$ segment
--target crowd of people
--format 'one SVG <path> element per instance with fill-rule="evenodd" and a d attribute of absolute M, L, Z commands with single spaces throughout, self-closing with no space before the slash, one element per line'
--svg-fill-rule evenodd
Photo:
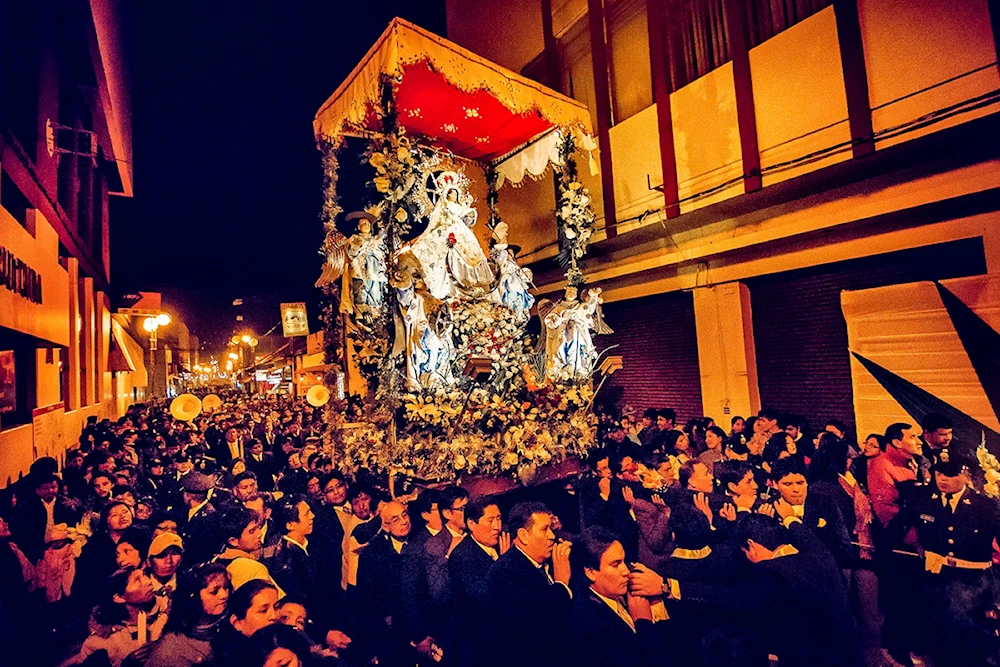
<path fill-rule="evenodd" d="M 993 581 L 994 540 L 1000 532 L 998 505 L 975 488 L 976 463 L 942 415 L 928 414 L 916 425 L 897 423 L 857 444 L 835 419 L 814 434 L 803 418 L 768 410 L 722 427 L 706 417 L 678 426 L 670 409 L 601 414 L 600 447 L 592 453 L 587 472 L 555 484 L 498 497 L 472 495 L 461 485 L 425 485 L 403 490 L 363 470 L 346 477 L 322 445 L 323 411 L 289 398 L 233 395 L 219 409 L 188 422 L 175 420 L 162 402 L 134 406 L 117 422 L 91 420 L 61 466 L 53 458 L 35 460 L 29 475 L 7 489 L 0 510 L 0 640 L 5 664 L 259 667 L 341 665 L 492 667 L 514 665 L 755 667 L 771 664 L 794 667 L 912 664 L 914 656 L 942 667 L 997 664 L 997 611 Z"/>

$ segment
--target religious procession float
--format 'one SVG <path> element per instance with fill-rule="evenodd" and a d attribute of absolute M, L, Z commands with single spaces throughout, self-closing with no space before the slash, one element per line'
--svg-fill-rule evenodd
<path fill-rule="evenodd" d="M 347 470 L 365 469 L 438 480 L 487 475 L 530 483 L 544 468 L 580 458 L 595 444 L 596 418 L 590 410 L 601 381 L 620 359 L 598 351 L 594 336 L 612 332 L 602 319 L 600 289 L 586 289 L 580 264 L 596 225 L 589 194 L 578 178 L 577 161 L 594 149 L 588 108 L 405 21 L 396 19 L 319 111 L 313 124 L 324 165 L 324 269 L 317 283 L 325 295 L 324 320 L 328 386 L 346 385 L 345 399 L 328 403 L 330 444 Z M 545 175 L 550 168 L 556 172 L 559 261 L 566 274 L 565 292 L 558 303 L 532 296 L 532 272 L 518 264 L 518 249 L 500 212 L 501 188 Z M 337 185 L 346 158 L 362 163 L 370 176 L 366 210 L 344 214 Z M 485 192 L 482 216 L 472 191 Z"/>

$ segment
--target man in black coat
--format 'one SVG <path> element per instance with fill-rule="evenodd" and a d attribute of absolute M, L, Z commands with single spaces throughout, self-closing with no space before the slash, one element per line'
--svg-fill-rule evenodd
<path fill-rule="evenodd" d="M 439 496 L 439 505 L 443 528 L 438 534 L 424 540 L 408 543 L 401 552 L 401 590 L 403 605 L 402 625 L 404 633 L 419 655 L 430 663 L 435 662 L 435 654 L 450 647 L 452 604 L 448 567 L 448 558 L 453 548 L 465 538 L 464 512 L 469 498 L 468 490 L 452 485 L 442 490 Z"/>
<path fill-rule="evenodd" d="M 613 533 L 599 526 L 593 526 L 582 532 L 573 548 L 573 577 L 582 585 L 576 589 L 572 607 L 572 640 L 567 646 L 570 658 L 564 661 L 577 667 L 647 667 L 664 664 L 661 656 L 658 660 L 657 652 L 664 644 L 653 622 L 649 599 L 628 596 L 629 570 L 625 560 L 624 549 Z"/>
<path fill-rule="evenodd" d="M 543 503 L 523 502 L 512 507 L 508 519 L 509 529 L 515 536 L 513 547 L 493 564 L 488 575 L 487 599 L 493 614 L 492 647 L 511 647 L 518 652 L 513 656 L 502 650 L 495 650 L 491 660 L 498 666 L 514 662 L 525 667 L 560 665 L 565 657 L 572 600 L 570 589 L 569 542 L 556 543 L 549 510 Z M 551 558 L 551 570 L 548 565 Z"/>
<path fill-rule="evenodd" d="M 728 542 L 717 544 L 711 526 L 706 515 L 692 504 L 683 503 L 673 508 L 670 517 L 670 527 L 675 548 L 660 573 L 667 578 L 689 583 L 729 585 L 735 582 L 739 573 L 744 569 L 745 560 L 739 552 L 734 553 Z M 670 619 L 666 626 L 670 636 L 671 654 L 678 664 L 697 664 L 701 663 L 702 641 L 709 632 L 724 625 L 731 617 L 711 604 L 685 596 L 678 600 L 668 600 L 666 604 Z M 736 553 L 743 562 L 736 559 Z"/>
<path fill-rule="evenodd" d="M 635 517 L 622 492 L 629 482 L 614 476 L 614 472 L 620 471 L 623 458 L 618 456 L 613 457 L 602 452 L 594 456 L 592 463 L 595 476 L 583 481 L 578 490 L 582 502 L 584 527 L 596 525 L 602 526 L 618 536 L 626 550 L 627 557 L 634 561 L 638 556 L 639 532 Z"/>
<path fill-rule="evenodd" d="M 23 499 L 19 493 L 18 502 L 11 523 L 11 531 L 15 542 L 31 563 L 36 563 L 44 553 L 45 535 L 47 527 L 62 523 L 72 526 L 78 522 L 79 512 L 67 498 L 59 495 L 59 479 L 53 474 L 34 473 L 28 479 L 26 484 L 22 485 L 26 492 Z"/>
<path fill-rule="evenodd" d="M 742 516 L 735 529 L 734 536 L 753 565 L 746 580 L 734 585 L 707 584 L 663 578 L 639 564 L 631 577 L 631 591 L 642 595 L 669 594 L 672 599 L 702 601 L 738 618 L 755 629 L 767 652 L 777 655 L 783 667 L 849 667 L 863 664 L 857 633 L 842 573 L 826 546 L 796 515 L 791 505 L 781 498 L 774 504 L 784 528 L 774 519 L 760 514 Z M 761 614 L 761 609 L 772 609 L 772 614 Z"/>
<path fill-rule="evenodd" d="M 852 545 L 851 534 L 848 530 L 838 504 L 827 495 L 809 494 L 804 463 L 798 457 L 789 457 L 776 461 L 772 468 L 771 477 L 773 486 L 784 500 L 793 507 L 793 513 L 823 541 L 842 569 L 853 568 L 857 550 Z"/>
<path fill-rule="evenodd" d="M 416 658 L 401 629 L 399 619 L 402 609 L 400 590 L 400 555 L 411 528 L 410 518 L 405 505 L 395 500 L 383 505 L 380 514 L 383 530 L 365 546 L 359 557 L 358 570 L 358 625 L 355 632 L 361 645 L 359 649 L 369 656 L 378 657 L 378 664 L 393 667 L 414 663 Z"/>
<path fill-rule="evenodd" d="M 278 471 L 275 465 L 273 456 L 270 452 L 265 452 L 263 442 L 256 438 L 247 443 L 245 450 L 246 454 L 245 464 L 247 470 L 254 473 L 258 482 L 258 486 L 261 491 L 270 492 L 274 490 L 275 477 Z"/>
<path fill-rule="evenodd" d="M 502 519 L 499 507 L 488 498 L 477 498 L 468 503 L 465 510 L 465 519 L 469 534 L 452 551 L 447 561 L 454 604 L 454 637 L 450 663 L 456 667 L 476 667 L 482 665 L 491 649 L 487 629 L 492 619 L 492 613 L 487 600 L 487 587 L 489 570 L 497 559 L 510 548 L 510 538 L 508 533 L 501 538 Z"/>

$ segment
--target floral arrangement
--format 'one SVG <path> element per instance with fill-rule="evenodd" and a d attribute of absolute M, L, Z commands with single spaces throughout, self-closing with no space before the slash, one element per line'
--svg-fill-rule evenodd
<path fill-rule="evenodd" d="M 372 183 L 377 192 L 381 194 L 388 205 L 386 209 L 390 220 L 394 222 L 396 231 L 399 236 L 406 236 L 411 230 L 411 217 L 404 202 L 418 180 L 416 166 L 420 158 L 420 153 L 411 143 L 401 126 L 394 132 L 381 135 L 370 143 L 364 159 L 377 171 Z"/>
<path fill-rule="evenodd" d="M 1000 497 L 1000 460 L 986 449 L 985 443 L 981 443 L 978 447 L 976 453 L 980 466 L 985 475 L 985 482 L 983 490 L 988 497 L 996 499 Z"/>
<path fill-rule="evenodd" d="M 591 206 L 591 198 L 589 192 L 578 179 L 577 165 L 573 156 L 575 145 L 572 135 L 568 132 L 559 148 L 562 167 L 558 173 L 558 197 L 556 213 L 559 235 L 560 251 L 558 257 L 560 263 L 567 271 L 567 280 L 569 284 L 579 286 L 583 284 L 583 276 L 579 263 L 586 253 L 587 247 L 595 229 L 596 216 Z"/>
<path fill-rule="evenodd" d="M 454 299 L 449 305 L 453 325 L 452 335 L 456 353 L 456 367 L 460 373 L 470 357 L 489 358 L 493 364 L 493 373 L 489 382 L 489 389 L 507 396 L 522 384 L 521 367 L 532 353 L 530 343 L 524 335 L 523 325 L 512 316 L 511 311 L 501 304 L 486 298 Z"/>
<path fill-rule="evenodd" d="M 374 472 L 401 468 L 422 478 L 449 479 L 465 474 L 515 474 L 524 482 L 530 481 L 539 466 L 564 460 L 568 456 L 582 456 L 595 445 L 597 418 L 588 410 L 594 395 L 588 386 L 563 386 L 524 390 L 515 399 L 505 399 L 482 388 L 469 392 L 439 389 L 404 395 L 398 430 L 393 433 L 392 419 L 381 425 L 370 422 L 351 428 L 340 429 L 337 445 L 342 466 L 349 471 L 362 466 Z"/>

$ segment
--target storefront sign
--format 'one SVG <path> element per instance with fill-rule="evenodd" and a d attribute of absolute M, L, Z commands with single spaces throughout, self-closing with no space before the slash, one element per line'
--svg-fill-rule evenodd
<path fill-rule="evenodd" d="M 42 304 L 42 280 L 40 275 L 21 260 L 17 258 L 8 250 L 0 245 L 0 285 L 33 303 Z"/>
<path fill-rule="evenodd" d="M 117 313 L 122 315 L 143 316 L 150 316 L 155 317 L 161 313 L 161 293 L 142 292 L 123 294 L 120 298 L 118 304 Z"/>
<path fill-rule="evenodd" d="M 284 337 L 303 336 L 308 336 L 309 332 L 308 327 L 308 322 L 305 303 L 301 302 L 294 303 L 281 303 L 281 310 L 283 333 Z"/>

